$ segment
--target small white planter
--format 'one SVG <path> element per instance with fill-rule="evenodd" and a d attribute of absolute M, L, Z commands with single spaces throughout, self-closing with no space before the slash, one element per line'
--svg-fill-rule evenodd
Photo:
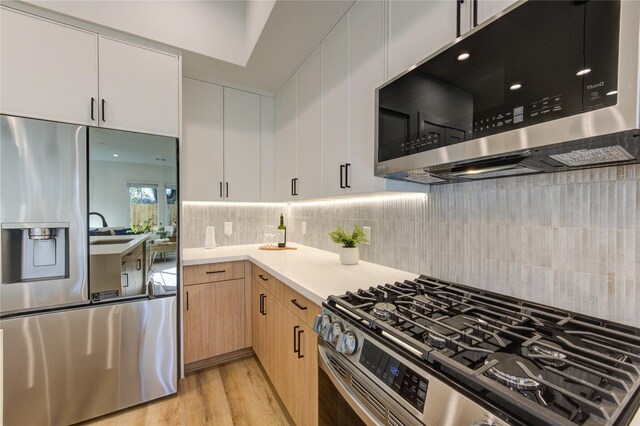
<path fill-rule="evenodd" d="M 342 264 L 347 265 L 354 265 L 358 263 L 359 259 L 359 247 L 340 247 L 339 252 L 340 260 Z"/>

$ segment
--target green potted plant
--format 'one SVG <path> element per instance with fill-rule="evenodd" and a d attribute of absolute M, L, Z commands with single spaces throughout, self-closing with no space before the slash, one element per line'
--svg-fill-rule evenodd
<path fill-rule="evenodd" d="M 339 224 L 336 229 L 328 234 L 332 241 L 337 244 L 341 244 L 339 252 L 341 262 L 346 265 L 354 265 L 358 263 L 359 259 L 359 252 L 358 245 L 364 243 L 368 242 L 363 230 L 356 225 L 352 233 L 347 233 Z"/>

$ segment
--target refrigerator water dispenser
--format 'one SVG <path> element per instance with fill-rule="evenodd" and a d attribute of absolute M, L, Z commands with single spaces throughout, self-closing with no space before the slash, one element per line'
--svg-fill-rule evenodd
<path fill-rule="evenodd" d="M 3 283 L 8 283 L 69 278 L 68 257 L 69 259 L 68 240 L 69 224 L 64 223 L 30 224 L 6 224 L 2 225 L 2 259 Z"/>

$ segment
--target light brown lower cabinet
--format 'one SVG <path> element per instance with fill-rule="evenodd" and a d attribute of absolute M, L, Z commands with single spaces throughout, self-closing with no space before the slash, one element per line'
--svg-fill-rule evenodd
<path fill-rule="evenodd" d="M 187 364 L 245 348 L 245 284 L 244 279 L 230 280 L 191 285 L 185 285 L 183 313 L 184 323 L 184 362 Z"/>
<path fill-rule="evenodd" d="M 252 284 L 252 324 L 253 348 L 277 392 L 295 423 L 300 426 L 317 425 L 318 421 L 317 348 L 316 336 L 311 327 L 289 309 L 284 301 L 279 300 L 262 286 L 262 284 L 254 280 Z M 285 293 L 288 297 L 296 293 L 291 290 Z"/>

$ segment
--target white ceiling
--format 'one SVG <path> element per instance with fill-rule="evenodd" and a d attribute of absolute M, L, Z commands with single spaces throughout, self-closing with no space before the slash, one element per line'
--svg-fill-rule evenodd
<path fill-rule="evenodd" d="M 276 0 L 251 0 L 245 1 L 223 0 L 210 1 L 194 0 L 85 0 L 81 1 L 73 0 L 24 0 L 37 6 L 125 32 L 242 66 L 246 65 L 274 5 Z"/>
<path fill-rule="evenodd" d="M 260 90 L 273 95 L 282 87 L 295 71 L 313 51 L 354 2 L 353 0 L 310 0 L 296 1 L 278 0 L 272 10 L 268 20 L 246 66 L 242 67 L 209 57 L 191 52 L 183 52 L 183 75 L 207 81 L 233 84 L 243 88 Z"/>
<path fill-rule="evenodd" d="M 37 6 L 60 13 L 173 46 L 183 50 L 183 75 L 217 83 L 225 83 L 241 88 L 250 89 L 269 94 L 275 94 L 309 55 L 355 1 L 347 0 L 143 0 L 24 0 Z"/>

